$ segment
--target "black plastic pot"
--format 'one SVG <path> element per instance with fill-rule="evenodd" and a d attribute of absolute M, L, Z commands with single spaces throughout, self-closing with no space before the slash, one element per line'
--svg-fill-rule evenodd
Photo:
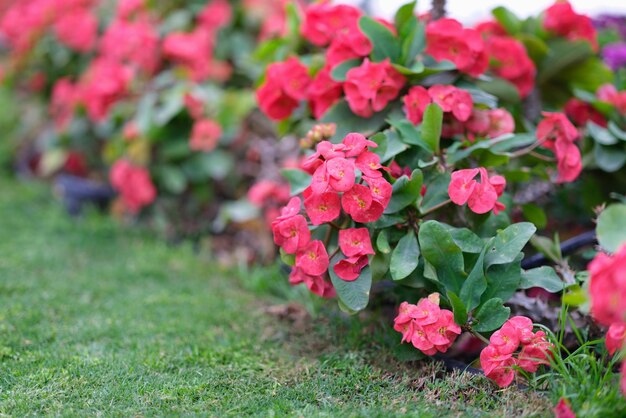
<path fill-rule="evenodd" d="M 71 216 L 79 216 L 85 204 L 92 204 L 101 210 L 105 209 L 115 195 L 115 192 L 110 185 L 100 182 L 71 175 L 65 174 L 60 174 L 55 179 L 55 188 L 62 198 L 67 211 Z"/>

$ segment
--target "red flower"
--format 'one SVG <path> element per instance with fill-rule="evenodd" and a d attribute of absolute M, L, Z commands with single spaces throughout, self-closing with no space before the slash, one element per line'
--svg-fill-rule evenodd
<path fill-rule="evenodd" d="M 363 34 L 355 21 L 351 27 L 338 33 L 331 43 L 326 53 L 326 59 L 327 63 L 331 68 L 345 61 L 352 59 L 364 57 L 368 56 L 372 50 L 372 42 Z"/>
<path fill-rule="evenodd" d="M 543 25 L 544 29 L 573 41 L 580 40 L 584 40 L 589 42 L 595 52 L 598 48 L 597 34 L 593 26 L 591 19 L 587 16 L 576 13 L 569 2 L 565 1 L 557 1 L 545 11 Z"/>
<path fill-rule="evenodd" d="M 177 63 L 187 70 L 194 81 L 202 81 L 208 78 L 212 74 L 213 48 L 214 41 L 212 33 L 201 27 L 189 33 L 175 32 L 168 35 L 163 42 L 163 53 L 165 57 Z"/>
<path fill-rule="evenodd" d="M 428 23 L 426 30 L 426 53 L 433 56 L 437 61 L 446 60 L 452 61 L 460 71 L 473 76 L 478 76 L 484 73 L 488 65 L 488 57 L 485 49 L 485 45 L 481 35 L 476 29 L 463 28 L 461 23 L 453 19 L 444 18 Z"/>
<path fill-rule="evenodd" d="M 392 67 L 388 59 L 379 63 L 372 63 L 366 58 L 361 66 L 350 69 L 347 73 L 344 89 L 348 103 L 352 111 L 357 115 L 364 117 L 370 117 L 373 113 L 383 110 L 390 101 L 396 98 L 399 92 L 407 80 L 403 76 Z"/>
<path fill-rule="evenodd" d="M 536 73 L 536 69 L 534 63 L 529 57 L 523 44 L 514 38 L 502 36 L 495 36 L 487 39 L 487 48 L 490 59 L 490 69 L 498 76 L 509 81 L 516 86 L 519 93 L 522 98 L 527 97 L 533 89 Z"/>
<path fill-rule="evenodd" d="M 513 117 L 506 109 L 473 109 L 472 114 L 465 125 L 468 132 L 468 137 L 472 142 L 476 137 L 487 138 L 494 138 L 514 132 L 515 124 Z"/>
<path fill-rule="evenodd" d="M 503 26 L 498 22 L 494 20 L 485 21 L 480 23 L 475 26 L 475 29 L 483 35 L 483 36 L 488 38 L 492 36 L 506 36 L 507 33 Z"/>
<path fill-rule="evenodd" d="M 189 145 L 191 150 L 208 152 L 213 150 L 217 145 L 222 134 L 221 126 L 215 121 L 208 119 L 202 119 L 196 121 L 193 126 Z"/>
<path fill-rule="evenodd" d="M 572 182 L 577 178 L 582 170 L 580 149 L 574 144 L 579 135 L 578 131 L 571 123 L 563 113 L 553 113 L 543 112 L 544 119 L 538 124 L 536 134 L 539 141 L 543 141 L 543 146 L 551 150 L 555 153 L 557 160 L 558 177 L 556 182 Z"/>
<path fill-rule="evenodd" d="M 325 164 L 328 177 L 328 183 L 332 189 L 338 192 L 347 192 L 354 186 L 355 180 L 355 165 L 353 160 L 340 157 L 329 159 Z"/>
<path fill-rule="evenodd" d="M 298 107 L 299 101 L 305 99 L 308 93 L 308 88 L 311 81 L 306 67 L 296 58 L 293 57 L 284 62 L 269 64 L 267 71 L 266 80 L 262 86 L 257 90 L 257 100 L 262 111 L 270 118 L 274 120 L 281 120 L 289 117 L 294 110 Z"/>
<path fill-rule="evenodd" d="M 591 121 L 598 125 L 606 128 L 607 124 L 606 118 L 591 105 L 581 100 L 572 97 L 564 106 L 564 110 L 566 114 L 577 126 L 582 127 L 586 126 L 587 122 Z"/>
<path fill-rule="evenodd" d="M 375 178 L 382 177 L 382 173 L 378 170 L 382 169 L 388 171 L 388 169 L 380 164 L 380 157 L 376 154 L 370 151 L 364 151 L 357 157 L 355 165 L 362 172 L 363 176 L 370 178 Z"/>
<path fill-rule="evenodd" d="M 232 11 L 232 7 L 227 0 L 211 0 L 199 14 L 197 18 L 199 24 L 203 26 L 206 30 L 214 31 L 226 25 L 231 21 L 233 12 Z"/>
<path fill-rule="evenodd" d="M 79 52 L 85 53 L 93 49 L 97 40 L 98 23 L 97 19 L 90 10 L 83 8 L 76 8 L 76 9 L 63 13 L 55 23 L 54 28 L 56 35 L 61 43 Z"/>
<path fill-rule="evenodd" d="M 617 351 L 622 349 L 626 340 L 626 323 L 613 323 L 609 328 L 607 332 L 605 342 L 607 350 L 609 354 L 613 354 Z"/>
<path fill-rule="evenodd" d="M 374 221 L 380 218 L 384 210 L 383 206 L 377 201 L 373 199 L 370 189 L 367 187 L 359 184 L 355 184 L 350 191 L 344 193 L 342 197 L 342 206 L 345 212 L 349 214 L 355 222 L 365 223 Z"/>
<path fill-rule="evenodd" d="M 367 255 L 371 254 L 371 255 L 375 254 L 371 242 L 369 232 L 367 228 L 350 228 L 339 231 L 339 246 L 344 255 L 348 257 Z"/>
<path fill-rule="evenodd" d="M 350 133 L 342 140 L 343 150 L 341 151 L 345 152 L 345 156 L 349 158 L 353 157 L 357 157 L 367 150 L 368 147 L 377 148 L 379 145 L 372 141 L 365 138 L 362 134 L 356 133 Z"/>
<path fill-rule="evenodd" d="M 51 100 L 49 107 L 49 112 L 55 123 L 55 127 L 60 131 L 65 130 L 71 121 L 75 107 L 79 98 L 80 93 L 77 87 L 67 78 L 60 78 L 54 85 Z"/>
<path fill-rule="evenodd" d="M 464 205 L 472 194 L 477 184 L 476 180 L 474 180 L 475 176 L 480 172 L 476 167 L 475 169 L 466 169 L 454 171 L 451 175 L 451 181 L 448 188 L 448 194 L 453 203 L 460 205 Z"/>
<path fill-rule="evenodd" d="M 372 198 L 383 206 L 383 208 L 386 208 L 391 198 L 393 187 L 384 177 L 380 176 L 381 177 L 362 177 L 367 183 L 369 185 Z"/>
<path fill-rule="evenodd" d="M 554 414 L 556 418 L 576 418 L 576 415 L 571 408 L 570 404 L 565 398 L 561 398 L 557 404 L 553 409 Z"/>
<path fill-rule="evenodd" d="M 100 42 L 99 50 L 101 55 L 121 62 L 130 64 L 142 70 L 148 74 L 152 74 L 157 70 L 160 61 L 159 46 L 159 36 L 157 28 L 146 16 L 134 21 L 128 21 L 121 19 L 114 20 L 108 27 Z"/>
<path fill-rule="evenodd" d="M 118 160 L 112 165 L 110 173 L 111 186 L 121 194 L 122 200 L 129 212 L 136 213 L 143 207 L 152 203 L 156 197 L 156 190 L 151 180 L 148 172 L 145 168 L 133 166 L 127 160 Z"/>
<path fill-rule="evenodd" d="M 309 87 L 308 94 L 309 103 L 314 117 L 319 120 L 328 109 L 341 97 L 343 92 L 342 88 L 342 84 L 333 80 L 330 75 L 330 70 L 327 68 L 323 68 L 315 77 Z"/>
<path fill-rule="evenodd" d="M 301 215 L 299 215 L 300 207 L 301 202 L 299 198 L 295 197 L 289 201 L 288 205 L 281 210 L 281 213 L 272 224 L 272 229 L 274 237 L 274 242 L 284 250 L 287 254 L 294 254 L 298 251 L 306 247 L 310 241 L 311 236 L 306 219 Z"/>

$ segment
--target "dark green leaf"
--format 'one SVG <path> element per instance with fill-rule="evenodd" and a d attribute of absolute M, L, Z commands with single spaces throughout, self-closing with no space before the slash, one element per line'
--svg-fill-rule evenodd
<path fill-rule="evenodd" d="M 369 264 L 371 269 L 372 279 L 374 281 L 383 279 L 389 270 L 390 259 L 391 255 L 388 253 L 386 254 L 381 252 L 377 252 L 371 259 Z"/>
<path fill-rule="evenodd" d="M 505 264 L 513 262 L 536 231 L 536 227 L 532 224 L 527 222 L 512 224 L 505 229 L 498 232 L 490 245 L 485 257 L 485 268 L 488 269 L 491 265 L 498 264 Z"/>
<path fill-rule="evenodd" d="M 390 268 L 390 272 L 393 280 L 399 280 L 403 279 L 413 272 L 418 266 L 420 251 L 416 237 L 413 231 L 409 231 L 398 243 L 391 256 Z"/>
<path fill-rule="evenodd" d="M 331 261 L 331 267 L 328 271 L 333 285 L 341 302 L 349 309 L 356 312 L 363 310 L 368 305 L 372 279 L 372 274 L 369 266 L 365 267 L 361 272 L 360 276 L 355 281 L 344 281 L 336 275 L 332 267 L 344 257 L 336 256 Z"/>
<path fill-rule="evenodd" d="M 396 181 L 393 185 L 392 196 L 384 212 L 386 214 L 395 213 L 403 209 L 412 204 L 415 204 L 421 196 L 420 194 L 422 185 L 423 177 L 422 171 L 418 169 L 413 171 L 410 179 L 405 175 L 396 180 Z"/>
<path fill-rule="evenodd" d="M 428 221 L 421 224 L 419 231 L 419 241 L 421 252 L 425 260 L 429 262 L 436 270 L 437 278 L 445 287 L 449 291 L 459 293 L 463 282 L 465 278 L 463 255 L 461 249 L 457 246 L 448 230 L 443 225 L 436 221 Z"/>
<path fill-rule="evenodd" d="M 510 308 L 504 306 L 502 300 L 497 298 L 495 298 L 487 301 L 480 307 L 475 316 L 476 324 L 471 326 L 475 331 L 482 332 L 487 332 L 495 330 L 501 327 L 510 315 Z"/>
<path fill-rule="evenodd" d="M 528 221 L 534 223 L 538 228 L 542 229 L 546 226 L 547 222 L 547 216 L 544 210 L 540 207 L 534 204 L 530 203 L 522 206 L 522 210 L 525 217 Z"/>
<path fill-rule="evenodd" d="M 398 62 L 400 55 L 400 46 L 398 38 L 384 25 L 368 16 L 364 16 L 359 19 L 359 26 L 361 30 L 372 43 L 373 46 L 371 56 L 374 62 L 382 61 L 389 58 L 391 62 L 396 63 Z"/>
<path fill-rule="evenodd" d="M 354 132 L 358 132 L 367 136 L 376 132 L 384 125 L 389 109 L 385 109 L 368 118 L 363 118 L 354 114 L 345 100 L 341 100 L 329 109 L 324 115 L 321 121 L 323 123 L 336 123 L 337 129 L 335 137 L 340 139 L 344 137 L 349 133 Z"/>
<path fill-rule="evenodd" d="M 621 130 L 618 125 L 614 122 L 609 120 L 608 125 L 608 129 L 614 136 L 623 141 L 626 141 L 626 131 Z"/>
<path fill-rule="evenodd" d="M 520 289 L 528 289 L 534 287 L 542 288 L 552 293 L 556 293 L 564 289 L 564 284 L 553 268 L 548 266 L 543 266 L 541 267 L 522 271 L 521 276 Z"/>
<path fill-rule="evenodd" d="M 424 213 L 432 209 L 438 205 L 441 204 L 449 199 L 448 192 L 448 186 L 450 182 L 450 174 L 447 172 L 437 174 L 437 175 L 426 184 L 427 188 L 420 207 L 421 213 Z"/>
<path fill-rule="evenodd" d="M 521 277 L 521 262 L 523 255 L 521 252 L 512 263 L 504 264 L 500 264 L 492 265 L 486 272 L 486 278 L 487 288 L 482 297 L 483 301 L 495 298 L 499 298 L 505 301 L 509 299 L 520 287 Z"/>
<path fill-rule="evenodd" d="M 399 133 L 403 142 L 407 144 L 419 146 L 419 147 L 432 154 L 434 150 L 429 143 L 426 142 L 422 137 L 422 135 L 412 123 L 406 119 L 399 120 L 392 120 L 388 122 L 392 125 Z"/>
<path fill-rule="evenodd" d="M 386 230 L 382 230 L 378 235 L 376 242 L 376 246 L 380 253 L 387 254 L 391 252 L 391 248 L 388 241 L 388 235 Z"/>
<path fill-rule="evenodd" d="M 426 45 L 425 30 L 425 25 L 416 19 L 415 22 L 410 32 L 403 41 L 402 46 L 402 56 L 401 62 L 406 66 L 411 68 L 413 72 L 421 74 L 424 71 L 425 67 L 422 62 L 415 62 L 417 56 L 422 53 Z M 419 64 L 416 68 L 413 64 Z"/>
<path fill-rule="evenodd" d="M 602 247 L 608 251 L 613 252 L 617 251 L 626 241 L 626 204 L 612 204 L 603 211 L 598 218 L 596 231 L 599 243 Z"/>
<path fill-rule="evenodd" d="M 405 4 L 398 9 L 394 17 L 395 27 L 400 30 L 408 24 L 411 19 L 415 17 L 415 7 L 417 2 L 415 0 Z"/>
<path fill-rule="evenodd" d="M 484 258 L 486 250 L 486 247 L 480 254 L 469 275 L 462 285 L 460 292 L 460 297 L 466 307 L 468 312 L 473 310 L 480 303 L 481 297 L 487 288 L 487 281 L 485 277 L 483 263 L 484 265 Z"/>
<path fill-rule="evenodd" d="M 468 317 L 467 310 L 465 306 L 461 300 L 454 292 L 448 291 L 446 295 L 452 307 L 454 315 L 454 321 L 456 324 L 461 326 L 466 324 Z"/>
<path fill-rule="evenodd" d="M 163 185 L 164 188 L 171 193 L 175 194 L 179 194 L 183 192 L 186 188 L 187 184 L 187 180 L 183 172 L 179 167 L 168 165 L 162 165 L 157 170 L 157 177 Z"/>
<path fill-rule="evenodd" d="M 542 84 L 562 73 L 565 69 L 574 64 L 580 63 L 589 57 L 593 55 L 593 50 L 589 42 L 583 41 L 572 42 L 562 38 L 558 38 L 549 43 L 550 53 L 543 62 L 539 70 L 538 84 Z"/>
<path fill-rule="evenodd" d="M 371 140 L 377 143 L 378 147 L 374 149 L 374 152 L 381 157 L 381 163 L 386 163 L 387 162 L 397 155 L 408 149 L 408 145 L 401 141 L 397 132 L 390 130 L 385 130 L 387 131 L 377 133 L 377 134 L 369 138 Z"/>
<path fill-rule="evenodd" d="M 427 143 L 430 149 L 438 153 L 439 151 L 442 128 L 443 116 L 443 111 L 436 103 L 430 103 L 424 112 L 421 128 L 422 139 Z"/>
<path fill-rule="evenodd" d="M 517 103 L 521 100 L 518 89 L 513 84 L 508 81 L 498 77 L 493 77 L 488 81 L 479 80 L 475 84 L 482 90 L 497 97 L 502 100 L 511 103 Z"/>
<path fill-rule="evenodd" d="M 463 252 L 468 253 L 472 253 L 477 254 L 482 252 L 485 246 L 485 242 L 473 232 L 467 228 L 458 228 L 450 226 L 446 224 L 441 224 L 447 228 L 456 244 Z"/>

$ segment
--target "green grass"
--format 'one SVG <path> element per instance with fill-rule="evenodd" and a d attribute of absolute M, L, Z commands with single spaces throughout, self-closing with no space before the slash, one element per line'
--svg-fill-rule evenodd
<path fill-rule="evenodd" d="M 481 377 L 445 373 L 437 362 L 398 362 L 389 355 L 389 324 L 379 317 L 359 320 L 341 315 L 332 304 L 321 304 L 299 290 L 288 290 L 278 269 L 259 269 L 238 274 L 218 268 L 205 257 L 197 256 L 188 245 L 170 246 L 147 231 L 126 228 L 93 213 L 76 220 L 69 220 L 43 187 L 0 181 L 0 198 L 0 413 L 17 416 L 45 414 L 79 416 L 103 414 L 108 416 L 155 415 L 269 416 L 490 416 L 549 415 L 550 403 L 540 396 L 515 389 L 498 390 Z M 313 320 L 306 319 L 297 326 L 266 313 L 267 307 L 282 302 L 279 294 L 295 297 L 318 313 Z"/>

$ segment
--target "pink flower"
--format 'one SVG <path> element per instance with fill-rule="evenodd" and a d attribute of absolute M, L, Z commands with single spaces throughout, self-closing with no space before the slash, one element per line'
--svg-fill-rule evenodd
<path fill-rule="evenodd" d="M 426 30 L 426 53 L 432 55 L 437 61 L 448 60 L 453 62 L 460 71 L 473 76 L 478 76 L 484 73 L 488 65 L 488 58 L 483 39 L 480 33 L 474 29 L 464 28 L 457 20 L 445 18 L 428 23 Z"/>
<path fill-rule="evenodd" d="M 345 152 L 345 156 L 349 158 L 352 157 L 357 157 L 367 150 L 368 147 L 377 148 L 378 146 L 375 142 L 366 139 L 362 134 L 356 133 L 349 133 L 342 141 L 342 145 L 344 146 L 342 151 Z"/>
<path fill-rule="evenodd" d="M 349 214 L 355 222 L 367 223 L 372 222 L 380 218 L 384 210 L 383 206 L 378 202 L 373 199 L 370 189 L 367 187 L 356 183 L 349 191 L 344 193 L 342 197 L 342 206 L 345 212 Z"/>
<path fill-rule="evenodd" d="M 606 339 L 605 343 L 609 354 L 613 354 L 617 351 L 622 349 L 626 340 L 626 323 L 613 323 L 609 328 L 606 335 Z"/>
<path fill-rule="evenodd" d="M 554 414 L 556 418 L 576 418 L 576 415 L 571 408 L 570 404 L 565 398 L 561 398 L 557 404 L 553 409 Z"/>
<path fill-rule="evenodd" d="M 357 115 L 364 117 L 370 117 L 374 112 L 378 112 L 384 109 L 390 101 L 396 98 L 406 81 L 404 77 L 392 67 L 388 59 L 379 63 L 372 63 L 366 58 L 361 66 L 350 69 L 347 73 L 344 88 L 347 100 L 351 110 Z"/>
<path fill-rule="evenodd" d="M 330 69 L 326 68 L 320 70 L 311 83 L 308 92 L 308 99 L 314 117 L 319 120 L 324 114 L 342 95 L 342 84 L 333 80 L 330 75 Z"/>
<path fill-rule="evenodd" d="M 422 123 L 423 114 L 426 108 L 432 101 L 428 91 L 423 86 L 412 86 L 409 90 L 407 95 L 403 97 L 404 109 L 407 119 L 415 125 Z"/>
<path fill-rule="evenodd" d="M 307 97 L 309 85 L 311 81 L 306 67 L 296 58 L 293 57 L 284 62 L 269 64 L 267 71 L 266 79 L 262 86 L 257 90 L 257 100 L 262 111 L 270 118 L 274 120 L 283 120 L 290 116 L 293 111 L 298 107 L 300 101 Z"/>
<path fill-rule="evenodd" d="M 210 152 L 216 147 L 222 134 L 221 126 L 215 121 L 208 119 L 202 119 L 196 121 L 193 126 L 189 145 L 191 150 L 196 151 Z"/>
<path fill-rule="evenodd" d="M 511 354 L 516 351 L 520 343 L 520 342 L 517 330 L 513 327 L 505 325 L 501 329 L 493 333 L 490 339 L 490 344 L 495 347 L 500 354 Z"/>
<path fill-rule="evenodd" d="M 305 273 L 309 275 L 316 276 L 324 274 L 327 270 L 329 265 L 329 257 L 323 243 L 319 240 L 315 240 L 310 242 L 296 254 L 296 267 L 300 268 Z"/>
<path fill-rule="evenodd" d="M 455 171 L 451 175 L 451 181 L 448 188 L 448 194 L 453 203 L 460 205 L 464 205 L 473 193 L 477 183 L 474 179 L 479 172 L 479 169 L 475 168 L 473 169 L 464 169 Z"/>
<path fill-rule="evenodd" d="M 490 58 L 490 69 L 498 76 L 510 82 L 515 85 L 521 97 L 524 98 L 528 96 L 534 87 L 536 75 L 536 69 L 534 63 L 529 57 L 523 44 L 514 38 L 506 36 L 495 36 L 488 39 L 487 44 L 487 48 Z"/>
<path fill-rule="evenodd" d="M 468 206 L 474 213 L 481 214 L 486 213 L 492 210 L 498 211 L 501 208 L 495 208 L 496 202 L 497 204 L 498 195 L 494 187 L 490 182 L 486 169 L 481 167 L 479 168 L 481 176 L 481 182 L 477 183 L 467 202 Z"/>
<path fill-rule="evenodd" d="M 607 126 L 607 119 L 590 104 L 576 98 L 572 98 L 564 105 L 564 110 L 569 119 L 573 121 L 574 124 L 580 127 L 586 126 L 587 122 L 591 121 L 600 126 L 605 127 Z"/>
<path fill-rule="evenodd" d="M 471 114 L 473 106 L 473 101 L 470 94 L 466 91 L 450 85 L 434 85 L 429 88 L 428 92 L 433 102 L 437 104 L 445 112 L 451 112 L 457 120 L 464 122 L 468 120 Z"/>
<path fill-rule="evenodd" d="M 306 8 L 304 21 L 301 30 L 303 37 L 313 44 L 319 46 L 323 46 L 328 45 L 337 34 L 344 30 L 351 28 L 361 15 L 361 11 L 354 7 L 346 5 L 332 5 L 326 2 L 322 2 L 310 5 Z"/>
<path fill-rule="evenodd" d="M 354 186 L 355 180 L 355 165 L 353 160 L 340 157 L 330 159 L 326 163 L 326 169 L 328 176 L 328 183 L 332 189 L 338 192 L 347 192 Z"/>
<path fill-rule="evenodd" d="M 369 232 L 367 228 L 350 228 L 339 231 L 339 246 L 342 252 L 348 257 L 367 255 L 371 255 L 375 254 L 371 242 Z"/>
<path fill-rule="evenodd" d="M 380 164 L 380 157 L 376 154 L 369 151 L 365 151 L 360 154 L 356 160 L 356 167 L 362 172 L 363 176 L 370 178 L 375 178 L 382 177 L 382 173 L 378 170 L 382 169 L 389 170 Z"/>
<path fill-rule="evenodd" d="M 312 193 L 304 200 L 305 210 L 313 225 L 320 225 L 324 223 L 331 222 L 339 217 L 341 210 L 340 195 L 335 192 L 325 192 L 320 194 Z"/>
<path fill-rule="evenodd" d="M 198 23 L 208 30 L 214 31 L 226 25 L 231 21 L 233 12 L 232 7 L 227 0 L 211 0 L 198 15 Z"/>
<path fill-rule="evenodd" d="M 575 142 L 579 135 L 578 131 L 571 123 L 563 113 L 553 113 L 543 112 L 544 119 L 538 124 L 536 134 L 539 141 L 543 141 L 543 147 L 551 150 L 555 153 L 557 160 L 558 177 L 556 182 L 572 182 L 577 178 L 582 170 L 581 154 Z"/>
<path fill-rule="evenodd" d="M 438 304 L 439 300 L 439 294 L 432 294 L 427 298 L 423 298 L 419 300 L 417 305 L 413 305 L 406 302 L 401 303 L 398 316 L 394 320 L 394 330 L 403 333 L 402 342 L 409 342 L 415 347 L 427 355 L 432 355 L 438 352 L 446 352 L 461 332 L 460 326 L 454 322 L 454 316 L 451 311 L 444 309 L 440 309 Z"/>
<path fill-rule="evenodd" d="M 626 318 L 626 276 L 623 271 L 626 271 L 626 245 L 623 245 L 612 257 L 603 253 L 598 253 L 588 267 L 590 275 L 591 312 L 595 320 L 599 323 L 606 326 L 610 326 L 615 323 L 623 323 Z"/>
<path fill-rule="evenodd" d="M 289 281 L 292 286 L 302 283 L 304 283 L 311 292 L 325 298 L 330 298 L 335 297 L 336 293 L 334 288 L 330 282 L 326 280 L 324 276 L 313 276 L 306 274 L 301 268 L 294 267 L 289 277 Z"/>
<path fill-rule="evenodd" d="M 368 56 L 372 50 L 372 46 L 371 42 L 361 31 L 355 21 L 351 28 L 341 31 L 333 40 L 326 54 L 326 60 L 328 65 L 332 68 L 345 61 L 352 59 L 364 57 Z"/>
<path fill-rule="evenodd" d="M 168 34 L 163 42 L 163 53 L 165 57 L 185 68 L 193 81 L 203 81 L 211 75 L 212 69 L 214 39 L 212 34 L 201 27 L 189 33 L 175 32 Z"/>
<path fill-rule="evenodd" d="M 359 276 L 362 270 L 368 263 L 368 259 L 366 255 L 358 256 L 343 259 L 336 263 L 333 268 L 338 277 L 346 281 L 352 281 L 356 280 Z"/>
<path fill-rule="evenodd" d="M 67 78 L 60 78 L 54 85 L 51 100 L 49 107 L 49 112 L 55 122 L 55 126 L 60 132 L 66 129 L 71 121 L 77 102 L 80 98 L 79 95 L 80 93 L 76 85 L 75 85 Z"/>
<path fill-rule="evenodd" d="M 595 52 L 598 48 L 597 35 L 591 20 L 588 16 L 577 14 L 573 9 L 569 2 L 565 1 L 557 1 L 550 7 L 546 9 L 543 24 L 544 29 L 573 41 L 580 40 L 584 40 L 589 42 Z"/>
<path fill-rule="evenodd" d="M 506 109 L 473 109 L 471 116 L 465 125 L 468 132 L 468 137 L 472 142 L 476 137 L 490 138 L 494 138 L 514 132 L 515 126 L 514 120 L 511 114 Z"/>
<path fill-rule="evenodd" d="M 202 118 L 204 114 L 204 102 L 196 97 L 190 93 L 186 93 L 183 98 L 185 106 L 189 114 L 192 118 L 197 120 Z"/>
<path fill-rule="evenodd" d="M 85 8 L 77 8 L 61 15 L 54 25 L 55 32 L 60 42 L 73 49 L 79 52 L 85 53 L 93 49 L 97 40 L 98 23 L 97 19 L 91 11 Z"/>
<path fill-rule="evenodd" d="M 101 56 L 116 60 L 119 62 L 125 63 L 140 69 L 148 74 L 154 73 L 158 68 L 160 61 L 159 45 L 160 43 L 158 31 L 154 24 L 145 16 L 143 16 L 134 21 L 129 21 L 122 19 L 116 19 L 109 26 L 100 41 L 99 50 Z"/>
<path fill-rule="evenodd" d="M 391 198 L 393 189 L 391 184 L 383 177 L 363 177 L 369 186 L 373 200 L 377 201 L 384 208 L 386 208 Z"/>
<path fill-rule="evenodd" d="M 284 250 L 287 254 L 294 254 L 298 251 L 304 249 L 310 241 L 311 236 L 306 219 L 301 215 L 299 215 L 301 201 L 298 197 L 293 197 L 289 202 L 287 206 L 281 210 L 281 213 L 272 224 L 272 229 L 274 237 L 274 242 Z"/>
<path fill-rule="evenodd" d="M 127 95 L 133 73 L 130 69 L 120 64 L 115 61 L 103 58 L 98 58 L 92 62 L 83 76 L 80 81 L 80 89 L 81 99 L 85 106 L 89 117 L 94 121 L 101 121 L 106 118 L 111 107 Z"/>
<path fill-rule="evenodd" d="M 118 160 L 112 165 L 110 173 L 110 181 L 114 189 L 120 193 L 123 202 L 130 213 L 138 213 L 143 207 L 152 203 L 156 197 L 156 190 L 150 178 L 149 172 L 145 168 L 133 166 L 127 160 Z"/>

